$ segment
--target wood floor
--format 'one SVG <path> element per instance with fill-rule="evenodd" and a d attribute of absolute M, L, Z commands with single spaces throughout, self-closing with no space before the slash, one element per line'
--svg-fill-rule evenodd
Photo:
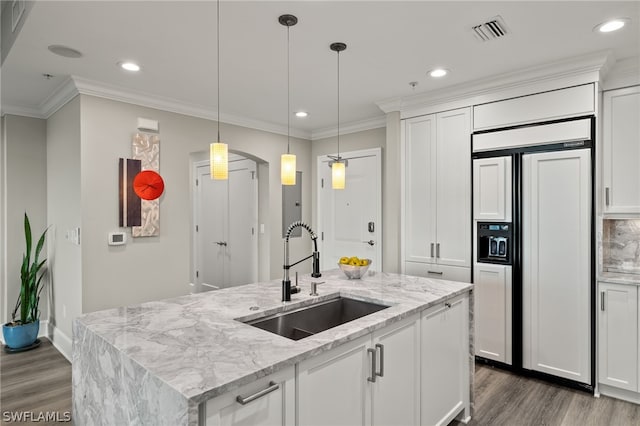
<path fill-rule="evenodd" d="M 55 348 L 47 338 L 41 338 L 41 344 L 38 348 L 20 353 L 10 354 L 0 351 L 0 425 L 25 425 L 70 424 L 61 422 L 70 417 L 71 409 L 71 365 Z M 14 421 L 27 419 L 32 421 Z"/>
<path fill-rule="evenodd" d="M 640 426 L 640 406 L 606 397 L 595 398 L 588 394 L 533 379 L 514 375 L 508 372 L 481 364 L 477 364 L 475 378 L 476 412 L 469 426 L 526 426 L 530 425 L 569 426 Z M 0 425 L 30 424 L 39 425 L 62 423 L 53 421 L 23 422 L 7 422 L 7 413 L 31 412 L 34 417 L 42 413 L 58 413 L 58 420 L 64 420 L 66 413 L 71 413 L 71 365 L 52 345 L 47 339 L 42 339 L 42 345 L 34 350 L 18 354 L 0 353 Z M 457 422 L 453 421 L 450 426 L 462 426 Z"/>
<path fill-rule="evenodd" d="M 566 426 L 640 426 L 640 406 L 619 400 L 603 396 L 596 398 L 589 394 L 548 383 L 543 381 L 515 375 L 500 369 L 481 364 L 476 364 L 475 381 L 475 417 L 469 422 L 469 426 L 489 425 L 524 426 L 531 425 Z M 463 424 L 455 421 L 450 424 L 459 426 Z"/>

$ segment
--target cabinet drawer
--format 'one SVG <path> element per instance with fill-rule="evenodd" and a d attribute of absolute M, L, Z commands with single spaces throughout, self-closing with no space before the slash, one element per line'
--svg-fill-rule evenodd
<path fill-rule="evenodd" d="M 203 403 L 200 409 L 205 411 L 201 414 L 206 426 L 265 425 L 293 425 L 295 421 L 295 371 L 293 366 L 268 376 L 267 376 Z"/>
<path fill-rule="evenodd" d="M 444 279 L 447 280 L 471 283 L 471 273 L 470 268 L 458 267 L 425 263 L 411 262 L 405 262 L 405 274 L 430 278 Z"/>

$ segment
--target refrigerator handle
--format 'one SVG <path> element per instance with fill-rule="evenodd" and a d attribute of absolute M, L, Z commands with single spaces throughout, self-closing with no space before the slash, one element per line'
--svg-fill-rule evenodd
<path fill-rule="evenodd" d="M 605 293 L 603 290 L 601 293 L 601 311 L 605 311 Z"/>
<path fill-rule="evenodd" d="M 605 205 L 608 206 L 610 205 L 610 189 L 609 187 L 605 187 Z"/>

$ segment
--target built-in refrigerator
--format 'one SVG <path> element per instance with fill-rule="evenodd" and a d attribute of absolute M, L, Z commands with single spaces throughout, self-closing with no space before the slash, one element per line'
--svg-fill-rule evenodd
<path fill-rule="evenodd" d="M 500 364 L 521 372 L 539 376 L 573 386 L 594 389 L 594 304 L 593 172 L 595 121 L 594 117 L 578 117 L 571 119 L 476 133 L 472 135 L 473 179 L 473 271 L 475 307 L 475 350 L 478 359 Z"/>

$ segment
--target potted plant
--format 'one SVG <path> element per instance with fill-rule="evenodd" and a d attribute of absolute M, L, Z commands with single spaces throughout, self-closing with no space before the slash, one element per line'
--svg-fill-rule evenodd
<path fill-rule="evenodd" d="M 36 245 L 33 258 L 32 253 L 33 242 L 30 223 L 26 212 L 24 218 L 24 229 L 26 245 L 26 252 L 23 257 L 20 275 L 21 279 L 20 293 L 12 314 L 11 322 L 3 325 L 3 334 L 5 342 L 10 349 L 28 348 L 36 342 L 39 329 L 39 319 L 40 315 L 39 306 L 40 295 L 44 287 L 43 276 L 46 259 L 42 260 L 39 259 L 44 244 L 47 228 L 41 235 Z M 17 317 L 19 309 L 19 319 Z"/>

